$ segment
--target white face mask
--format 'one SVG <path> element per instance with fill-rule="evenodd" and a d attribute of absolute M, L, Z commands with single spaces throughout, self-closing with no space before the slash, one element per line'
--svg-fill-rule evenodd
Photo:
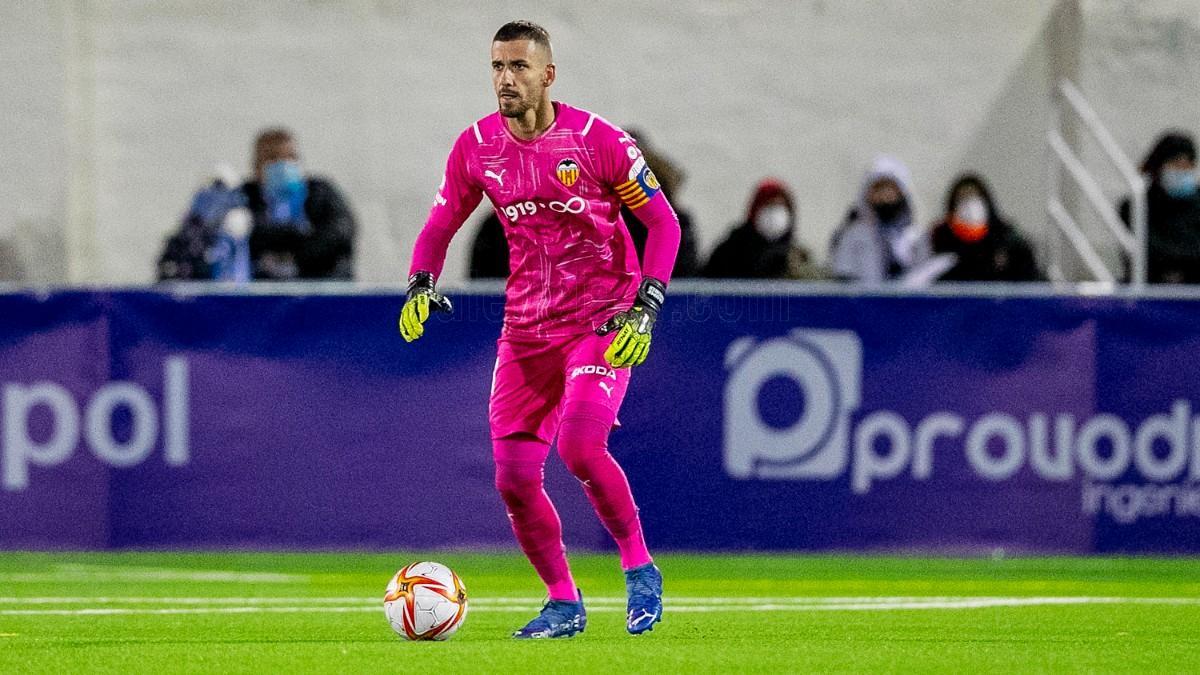
<path fill-rule="evenodd" d="M 754 225 L 758 233 L 769 241 L 774 241 L 779 239 L 787 233 L 791 224 L 791 211 L 784 205 L 772 205 L 760 209 L 755 218 Z"/>
<path fill-rule="evenodd" d="M 960 201 L 955 210 L 955 217 L 960 221 L 965 223 L 982 224 L 987 224 L 989 215 L 988 209 L 985 201 L 981 197 L 973 196 Z"/>

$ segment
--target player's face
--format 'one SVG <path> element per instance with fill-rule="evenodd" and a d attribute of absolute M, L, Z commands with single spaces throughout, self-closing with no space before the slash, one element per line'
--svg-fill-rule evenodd
<path fill-rule="evenodd" d="M 491 63 L 493 84 L 501 114 L 509 118 L 521 117 L 539 105 L 545 96 L 546 90 L 554 80 L 554 65 L 549 62 L 547 51 L 531 40 L 515 40 L 506 42 L 493 42 L 491 50 Z"/>

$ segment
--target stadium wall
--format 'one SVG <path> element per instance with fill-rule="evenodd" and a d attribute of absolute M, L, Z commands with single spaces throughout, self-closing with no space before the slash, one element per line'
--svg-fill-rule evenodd
<path fill-rule="evenodd" d="M 705 251 L 741 216 L 754 181 L 766 175 L 780 175 L 795 187 L 801 206 L 801 238 L 819 257 L 857 189 L 862 168 L 879 151 L 907 159 L 915 175 L 921 220 L 931 219 L 953 174 L 972 168 L 993 177 L 1003 207 L 1039 241 L 1043 237 L 1044 132 L 1048 125 L 1050 83 L 1061 74 L 1076 77 L 1129 154 L 1140 155 L 1163 126 L 1200 129 L 1200 17 L 1193 0 L 954 3 L 932 0 L 869 4 L 850 0 L 692 0 L 654 8 L 627 1 L 547 6 L 526 1 L 413 3 L 372 1 L 216 3 L 53 0 L 42 3 L 4 3 L 0 12 L 0 149 L 0 245 L 19 269 L 0 269 L 0 276 L 39 282 L 140 283 L 150 281 L 163 237 L 176 225 L 190 194 L 219 162 L 246 167 L 251 137 L 263 125 L 285 122 L 297 130 L 307 167 L 335 178 L 347 191 L 362 223 L 357 264 L 361 280 L 396 280 L 428 206 L 451 141 L 462 128 L 494 106 L 485 62 L 488 36 L 501 22 L 528 16 L 548 25 L 559 47 L 557 96 L 643 130 L 689 172 L 688 184 L 678 201 L 694 212 Z M 467 245 L 453 246 L 446 275 L 463 275 Z M 1113 176 L 1107 177 L 1113 198 L 1121 191 Z"/>
<path fill-rule="evenodd" d="M 956 294 L 845 296 L 834 286 L 797 286 L 786 296 L 749 285 L 730 289 L 683 285 L 674 291 L 648 363 L 637 370 L 610 445 L 631 479 L 649 539 L 658 550 L 809 550 L 1061 553 L 1200 552 L 1200 387 L 1192 366 L 1200 353 L 1200 295 L 1111 298 L 1061 297 L 1037 287 Z M 407 345 L 394 334 L 395 295 L 199 294 L 176 288 L 172 293 L 128 292 L 0 293 L 0 548 L 304 547 L 379 548 L 511 547 L 511 533 L 493 483 L 486 410 L 503 299 L 491 293 L 457 293 L 454 318 L 432 323 L 424 340 Z M 598 549 L 610 544 L 577 484 L 552 458 L 547 477 L 573 547 Z"/>

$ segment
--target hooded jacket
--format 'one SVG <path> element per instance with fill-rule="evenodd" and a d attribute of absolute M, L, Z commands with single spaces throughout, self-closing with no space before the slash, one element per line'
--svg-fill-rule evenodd
<path fill-rule="evenodd" d="M 945 218 L 933 228 L 931 236 L 933 253 L 953 253 L 956 257 L 956 264 L 939 279 L 946 281 L 1034 281 L 1040 279 L 1032 249 L 1016 229 L 1000 216 L 988 187 L 980 177 L 970 174 L 956 180 L 948 192 L 945 207 Z M 978 241 L 966 242 L 954 233 L 949 222 L 958 206 L 954 195 L 965 185 L 973 185 L 979 192 L 988 212 L 987 233 Z"/>
<path fill-rule="evenodd" d="M 712 278 L 775 279 L 793 278 L 797 276 L 791 272 L 795 262 L 807 262 L 808 252 L 794 243 L 796 212 L 795 203 L 787 187 L 779 180 L 767 179 L 758 184 L 748 207 L 745 221 L 733 228 L 725 239 L 713 251 L 704 269 L 704 276 Z M 780 196 L 792 213 L 792 220 L 785 234 L 774 241 L 767 240 L 754 226 L 755 220 L 766 204 Z"/>
<path fill-rule="evenodd" d="M 1148 215 L 1147 221 L 1148 279 L 1149 283 L 1200 283 L 1200 193 L 1184 198 L 1176 198 L 1169 195 L 1161 184 L 1161 175 L 1165 163 L 1180 155 L 1196 161 L 1196 148 L 1190 137 L 1180 133 L 1169 133 L 1162 136 L 1144 160 L 1141 169 L 1149 179 L 1146 200 Z M 1120 205 L 1120 214 L 1127 224 L 1131 223 L 1131 203 L 1128 199 Z"/>
<path fill-rule="evenodd" d="M 882 156 L 876 159 L 864 177 L 855 204 L 843 225 L 834 233 L 830 248 L 830 268 L 835 277 L 845 280 L 875 283 L 898 278 L 903 274 L 918 267 L 930 258 L 930 247 L 928 238 L 915 217 L 910 172 L 904 164 L 892 157 Z M 867 200 L 870 187 L 881 179 L 889 179 L 898 185 L 907 205 L 900 215 L 887 224 L 880 223 Z"/>

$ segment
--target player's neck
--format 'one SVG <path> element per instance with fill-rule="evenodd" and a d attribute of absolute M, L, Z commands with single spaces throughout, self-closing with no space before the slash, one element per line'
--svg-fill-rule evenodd
<path fill-rule="evenodd" d="M 537 137 L 549 128 L 554 122 L 556 116 L 555 105 L 547 98 L 541 105 L 534 109 L 529 109 L 522 117 L 504 119 L 512 135 L 523 140 L 531 140 Z"/>

